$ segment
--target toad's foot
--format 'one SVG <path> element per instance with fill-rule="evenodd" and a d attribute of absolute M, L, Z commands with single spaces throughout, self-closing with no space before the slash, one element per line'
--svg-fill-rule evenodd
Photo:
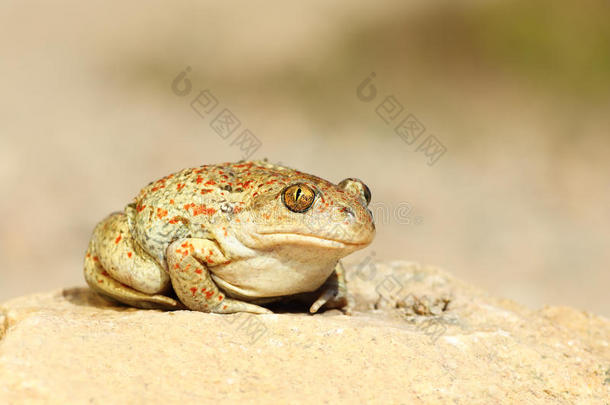
<path fill-rule="evenodd" d="M 311 314 L 315 313 L 323 306 L 329 309 L 334 308 L 342 309 L 346 314 L 351 315 L 351 304 L 348 299 L 346 282 L 345 277 L 345 271 L 340 261 L 338 262 L 334 271 L 324 284 L 321 290 L 321 294 L 311 306 L 309 310 Z"/>

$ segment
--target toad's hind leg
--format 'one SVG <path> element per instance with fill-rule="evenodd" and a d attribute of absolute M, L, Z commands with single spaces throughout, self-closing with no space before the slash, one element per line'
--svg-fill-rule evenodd
<path fill-rule="evenodd" d="M 85 279 L 92 290 L 102 295 L 131 306 L 147 309 L 163 309 L 167 310 L 184 308 L 181 303 L 163 294 L 170 290 L 169 278 L 164 270 L 131 239 L 125 214 L 117 213 L 111 215 L 96 226 L 85 257 L 84 270 Z"/>

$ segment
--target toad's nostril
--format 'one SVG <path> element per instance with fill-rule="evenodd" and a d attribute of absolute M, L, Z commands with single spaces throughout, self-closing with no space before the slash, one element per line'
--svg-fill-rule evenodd
<path fill-rule="evenodd" d="M 349 219 L 351 220 L 355 219 L 355 215 L 354 211 L 350 208 L 346 207 L 344 212 L 345 212 Z"/>

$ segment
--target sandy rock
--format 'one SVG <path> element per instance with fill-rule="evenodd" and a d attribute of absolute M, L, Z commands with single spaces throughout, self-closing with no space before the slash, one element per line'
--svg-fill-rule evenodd
<path fill-rule="evenodd" d="M 334 310 L 311 316 L 286 306 L 275 309 L 283 312 L 271 315 L 220 315 L 185 311 L 167 312 L 133 309 L 115 305 L 80 287 L 15 299 L 0 306 L 0 403 L 201 403 L 205 401 L 304 403 L 443 403 L 466 404 L 513 403 L 608 404 L 610 396 L 610 320 L 569 308 L 548 307 L 536 312 L 510 301 L 498 299 L 455 279 L 443 271 L 404 262 L 381 264 L 364 262 L 348 271 L 354 309 L 351 317 Z"/>

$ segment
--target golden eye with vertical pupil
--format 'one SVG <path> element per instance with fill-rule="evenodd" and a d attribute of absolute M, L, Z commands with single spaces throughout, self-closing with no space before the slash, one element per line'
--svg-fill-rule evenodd
<path fill-rule="evenodd" d="M 309 186 L 305 184 L 299 183 L 287 187 L 282 193 L 282 201 L 287 208 L 293 212 L 302 213 L 308 210 L 313 204 L 315 197 L 315 191 Z"/>

